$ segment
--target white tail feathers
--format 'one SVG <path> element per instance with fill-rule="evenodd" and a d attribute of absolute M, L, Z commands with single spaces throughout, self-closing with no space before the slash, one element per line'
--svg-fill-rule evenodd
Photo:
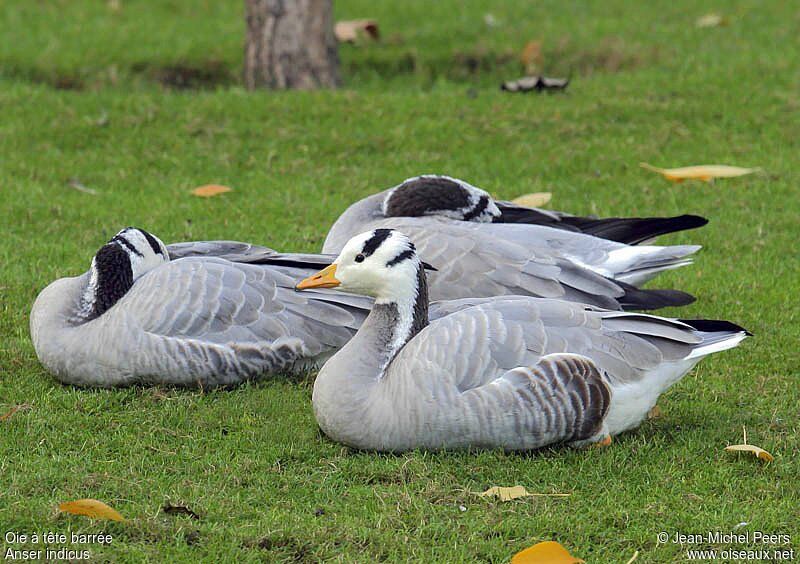
<path fill-rule="evenodd" d="M 748 336 L 748 332 L 742 331 L 733 333 L 719 331 L 721 332 L 702 332 L 700 333 L 703 338 L 703 342 L 695 348 L 686 359 L 692 359 L 701 358 L 710 354 L 730 349 L 735 347 Z"/>

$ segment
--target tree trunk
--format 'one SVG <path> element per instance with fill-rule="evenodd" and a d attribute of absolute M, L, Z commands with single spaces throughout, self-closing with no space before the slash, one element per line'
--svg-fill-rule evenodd
<path fill-rule="evenodd" d="M 337 43 L 334 35 L 332 0 L 245 0 L 247 31 L 245 51 L 244 81 L 248 89 L 263 88 L 286 89 L 314 89 L 322 87 L 335 87 L 339 84 Z"/>

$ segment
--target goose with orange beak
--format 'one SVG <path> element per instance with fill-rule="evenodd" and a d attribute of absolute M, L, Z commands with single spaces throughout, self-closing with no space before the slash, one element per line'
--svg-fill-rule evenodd
<path fill-rule="evenodd" d="M 328 288 L 374 297 L 373 308 L 355 336 L 323 365 L 314 384 L 313 405 L 318 424 L 330 438 L 355 448 L 379 451 L 479 447 L 525 450 L 562 442 L 576 446 L 597 442 L 608 445 L 612 436 L 638 426 L 664 390 L 679 381 L 702 357 L 737 346 L 749 333 L 728 321 L 684 321 L 642 314 L 611 311 L 558 300 L 516 296 L 437 302 L 437 319 L 430 320 L 426 269 L 408 237 L 394 230 L 376 229 L 352 237 L 331 266 L 299 282 L 295 289 L 305 291 Z"/>
<path fill-rule="evenodd" d="M 315 274 L 305 279 L 296 285 L 296 290 L 302 290 L 314 288 L 333 288 L 338 286 L 342 283 L 335 277 L 336 271 L 336 264 L 332 264 Z"/>

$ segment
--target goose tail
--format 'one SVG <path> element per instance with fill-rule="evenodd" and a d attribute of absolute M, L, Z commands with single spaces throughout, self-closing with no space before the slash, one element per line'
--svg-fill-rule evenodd
<path fill-rule="evenodd" d="M 669 217 L 621 218 L 617 217 L 605 218 L 596 218 L 567 216 L 562 218 L 562 222 L 569 224 L 588 234 L 598 237 L 631 245 L 637 245 L 654 241 L 658 236 L 701 227 L 708 223 L 708 219 L 695 215 L 686 214 L 678 216 Z"/>
<path fill-rule="evenodd" d="M 689 293 L 678 290 L 668 289 L 639 289 L 632 285 L 617 281 L 616 283 L 624 289 L 625 293 L 619 300 L 621 306 L 623 310 L 652 310 L 667 307 L 679 307 L 691 304 L 696 301 L 696 297 Z"/>
<path fill-rule="evenodd" d="M 600 218 L 589 216 L 576 216 L 559 212 L 526 207 L 504 201 L 495 202 L 502 214 L 492 220 L 497 223 L 521 223 L 543 225 L 579 232 L 614 241 L 631 245 L 636 245 L 652 241 L 659 236 L 671 233 L 698 228 L 708 224 L 708 219 L 697 215 L 687 214 L 669 217 L 634 217 L 628 218 L 618 217 Z"/>
<path fill-rule="evenodd" d="M 748 336 L 752 336 L 751 332 L 744 328 L 731 322 L 722 320 L 694 320 L 680 319 L 680 321 L 694 328 L 699 334 L 702 339 L 693 349 L 687 359 L 698 359 L 710 354 L 730 349 L 735 347 Z"/>
<path fill-rule="evenodd" d="M 627 246 L 610 252 L 607 261 L 603 264 L 603 268 L 610 273 L 609 275 L 616 280 L 637 286 L 643 284 L 662 272 L 686 266 L 693 262 L 692 255 L 702 248 L 698 245 L 677 245 L 664 247 L 658 246 Z"/>

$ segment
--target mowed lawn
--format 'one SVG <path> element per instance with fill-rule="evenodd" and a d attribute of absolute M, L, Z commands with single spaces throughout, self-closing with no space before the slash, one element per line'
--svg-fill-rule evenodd
<path fill-rule="evenodd" d="M 0 9 L 0 329 L 0 416 L 19 404 L 25 407 L 0 423 L 0 531 L 111 533 L 111 545 L 71 545 L 102 561 L 340 561 L 501 562 L 538 541 L 556 539 L 589 563 L 626 562 L 638 549 L 640 562 L 684 561 L 684 546 L 657 543 L 658 532 L 757 531 L 792 535 L 794 548 L 800 544 L 798 433 L 800 169 L 800 9 L 791 3 L 666 1 L 641 3 L 487 2 L 336 2 L 337 19 L 376 17 L 384 34 L 381 43 L 341 47 L 344 88 L 335 92 L 246 92 L 240 85 L 243 33 L 242 1 L 12 1 Z M 695 305 L 665 314 L 733 320 L 756 334 L 737 349 L 708 359 L 660 400 L 661 414 L 602 450 L 551 449 L 527 455 L 488 451 L 378 455 L 351 451 L 324 438 L 315 424 L 310 402 L 313 378 L 272 377 L 228 392 L 141 388 L 106 391 L 78 390 L 59 384 L 39 365 L 29 339 L 28 314 L 38 292 L 53 279 L 82 273 L 101 244 L 127 224 L 146 228 L 168 242 L 191 239 L 239 239 L 297 251 L 318 251 L 329 226 L 350 202 L 426 171 L 456 175 L 507 199 L 526 192 L 551 191 L 553 209 L 604 215 L 702 214 L 712 222 L 699 231 L 663 238 L 662 242 L 703 244 L 695 265 L 660 277 L 656 285 L 685 289 L 699 296 Z M 513 95 L 499 91 L 499 82 L 522 75 L 518 54 L 528 40 L 542 40 L 544 72 L 574 79 L 564 95 Z M 642 160 L 661 167 L 716 163 L 763 167 L 763 173 L 719 182 L 672 184 L 638 166 Z M 121 524 L 57 515 L 58 502 L 86 497 L 106 501 L 131 521 Z M 501 504 L 472 495 L 491 486 L 517 484 L 537 493 L 569 493 L 567 498 L 534 497 Z M 740 440 L 745 425 L 749 440 L 776 455 L 771 464 L 722 451 Z M 234 191 L 206 201 L 189 195 L 192 187 L 222 183 Z M 728 26 L 699 30 L 694 20 L 710 11 L 726 15 Z M 200 518 L 164 514 L 164 504 L 189 506 Z M 74 189 L 75 181 L 97 194 Z"/>

